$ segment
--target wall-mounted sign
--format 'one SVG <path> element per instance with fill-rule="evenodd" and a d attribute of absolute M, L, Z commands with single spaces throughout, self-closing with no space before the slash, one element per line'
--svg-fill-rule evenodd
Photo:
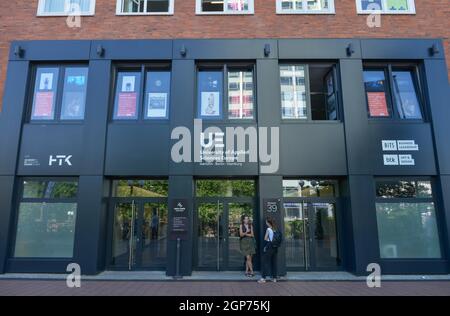
<path fill-rule="evenodd" d="M 385 92 L 368 92 L 367 95 L 370 114 L 373 117 L 385 117 L 389 116 L 389 113 L 386 100 Z"/>
<path fill-rule="evenodd" d="M 414 140 L 382 140 L 382 148 L 383 152 L 388 152 L 411 151 L 419 151 L 419 147 Z M 392 154 L 383 154 L 383 162 L 385 166 L 415 166 L 415 160 L 411 154 L 396 154 L 390 153 Z"/>
<path fill-rule="evenodd" d="M 183 240 L 187 239 L 189 230 L 189 218 L 190 214 L 189 207 L 189 203 L 188 199 L 175 199 L 170 201 L 170 210 L 172 218 L 170 228 L 170 236 L 172 240 L 179 238 Z"/>
<path fill-rule="evenodd" d="M 263 199 L 263 205 L 264 213 L 266 216 L 275 215 L 279 214 L 281 205 L 280 204 L 280 199 Z"/>
<path fill-rule="evenodd" d="M 40 164 L 39 160 L 28 155 L 27 154 L 24 158 L 23 166 L 24 165 L 26 167 L 35 167 L 40 166 Z"/>
<path fill-rule="evenodd" d="M 72 164 L 71 160 L 73 156 L 71 155 L 50 155 L 49 158 L 49 166 L 55 166 L 53 165 L 60 166 L 66 165 L 68 166 L 72 166 Z"/>

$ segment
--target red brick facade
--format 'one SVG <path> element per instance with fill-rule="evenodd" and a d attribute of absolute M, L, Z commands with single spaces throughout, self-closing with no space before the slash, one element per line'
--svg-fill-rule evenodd
<path fill-rule="evenodd" d="M 82 17 L 81 28 L 70 28 L 66 26 L 66 17 L 36 17 L 38 0 L 25 1 L 21 0 L 0 0 L 0 101 L 3 97 L 4 81 L 6 76 L 9 45 L 12 40 L 75 39 L 123 39 L 198 38 L 350 38 L 354 37 L 399 38 L 444 38 L 445 52 L 450 73 L 450 0 L 415 0 L 416 15 L 382 15 L 380 28 L 369 28 L 366 23 L 367 15 L 357 15 L 355 0 L 335 0 L 336 15 L 276 15 L 275 0 L 255 0 L 255 14 L 242 16 L 200 16 L 195 14 L 195 0 L 175 0 L 175 14 L 171 16 L 116 16 L 116 0 L 96 0 L 96 12 L 94 17 Z"/>

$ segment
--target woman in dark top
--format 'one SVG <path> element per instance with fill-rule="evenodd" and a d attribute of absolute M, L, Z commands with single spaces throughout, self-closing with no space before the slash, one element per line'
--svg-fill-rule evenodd
<path fill-rule="evenodd" d="M 254 276 L 252 260 L 252 256 L 256 253 L 256 245 L 254 237 L 254 232 L 253 227 L 248 216 L 243 215 L 241 219 L 241 223 L 239 232 L 240 236 L 240 249 L 241 253 L 245 256 L 246 260 L 246 270 L 245 275 L 249 277 L 253 277 Z"/>

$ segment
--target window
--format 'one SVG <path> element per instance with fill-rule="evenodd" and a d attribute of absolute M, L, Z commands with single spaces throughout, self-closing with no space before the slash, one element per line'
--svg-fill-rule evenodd
<path fill-rule="evenodd" d="M 420 104 L 420 99 L 418 73 L 416 67 L 389 65 L 384 66 L 372 65 L 366 65 L 364 68 L 364 82 L 366 93 L 366 97 L 369 117 L 374 118 L 394 118 L 404 120 L 423 120 L 422 108 Z"/>
<path fill-rule="evenodd" d="M 253 67 L 250 66 L 246 67 L 226 65 L 220 68 L 200 68 L 198 72 L 198 117 L 204 119 L 222 119 L 224 110 L 222 105 L 225 103 L 227 106 L 228 119 L 232 120 L 237 119 L 241 120 L 244 119 L 251 120 L 255 118 L 254 107 L 254 100 Z M 224 98 L 224 91 L 226 86 L 227 94 L 227 102 L 223 102 Z M 227 74 L 224 86 L 224 73 Z"/>
<path fill-rule="evenodd" d="M 16 236 L 14 252 L 14 257 L 19 258 L 72 258 L 73 254 L 75 230 L 77 207 L 77 202 L 78 182 L 73 180 L 24 180 L 22 183 L 21 198 L 19 206 Z"/>
<path fill-rule="evenodd" d="M 136 120 L 140 119 L 149 120 L 154 120 L 169 119 L 169 114 L 171 75 L 166 66 L 157 66 L 151 67 L 141 66 L 141 68 L 126 68 L 117 70 L 115 93 L 113 120 Z M 144 86 L 141 78 L 145 78 Z M 144 93 L 140 93 L 143 88 Z"/>
<path fill-rule="evenodd" d="M 432 186 L 430 181 L 426 180 L 388 180 L 376 180 L 376 212 L 378 231 L 380 257 L 384 259 L 411 259 L 434 258 L 441 258 L 441 254 L 435 207 L 435 203 L 433 199 Z"/>
<path fill-rule="evenodd" d="M 144 197 L 153 198 L 168 197 L 168 180 L 113 180 L 113 197 Z"/>
<path fill-rule="evenodd" d="M 334 197 L 338 196 L 338 182 L 335 180 L 326 180 L 298 179 L 283 179 L 283 197 Z"/>
<path fill-rule="evenodd" d="M 86 95 L 88 76 L 88 68 L 81 66 L 56 66 L 42 67 L 40 66 L 36 68 L 36 73 L 34 83 L 34 92 L 32 100 L 30 121 L 54 121 L 83 120 L 85 113 Z M 61 94 L 58 92 L 62 90 Z"/>
<path fill-rule="evenodd" d="M 174 0 L 117 0 L 116 11 L 116 15 L 172 15 L 174 12 Z"/>
<path fill-rule="evenodd" d="M 369 14 L 373 13 L 392 14 L 415 14 L 415 7 L 414 0 L 356 0 L 357 12 L 360 14 Z"/>
<path fill-rule="evenodd" d="M 281 110 L 283 119 L 306 120 L 338 120 L 338 98 L 336 78 L 336 68 L 334 64 L 310 64 L 308 65 L 280 65 Z"/>
<path fill-rule="evenodd" d="M 255 181 L 251 180 L 228 180 L 223 179 L 219 180 L 196 180 L 196 196 L 199 197 L 251 197 L 255 196 L 256 186 Z"/>
<path fill-rule="evenodd" d="M 66 16 L 70 14 L 86 16 L 87 15 L 95 15 L 95 0 L 39 0 L 38 9 L 38 16 Z"/>
<path fill-rule="evenodd" d="M 277 14 L 335 14 L 334 0 L 277 0 L 276 6 L 276 10 Z"/>
<path fill-rule="evenodd" d="M 196 0 L 196 14 L 254 14 L 254 0 Z"/>

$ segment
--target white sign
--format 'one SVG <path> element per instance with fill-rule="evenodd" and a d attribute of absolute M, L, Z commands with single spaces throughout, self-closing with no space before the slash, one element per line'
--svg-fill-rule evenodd
<path fill-rule="evenodd" d="M 399 159 L 400 165 L 413 166 L 415 165 L 415 161 L 412 157 L 412 155 L 399 155 Z"/>
<path fill-rule="evenodd" d="M 397 141 L 395 140 L 382 140 L 382 147 L 383 151 L 397 151 Z"/>
<path fill-rule="evenodd" d="M 397 141 L 398 145 L 398 151 L 417 151 L 419 150 L 419 146 L 416 144 L 414 140 L 399 140 Z"/>
<path fill-rule="evenodd" d="M 384 165 L 388 166 L 399 165 L 399 162 L 398 155 L 383 155 Z"/>

